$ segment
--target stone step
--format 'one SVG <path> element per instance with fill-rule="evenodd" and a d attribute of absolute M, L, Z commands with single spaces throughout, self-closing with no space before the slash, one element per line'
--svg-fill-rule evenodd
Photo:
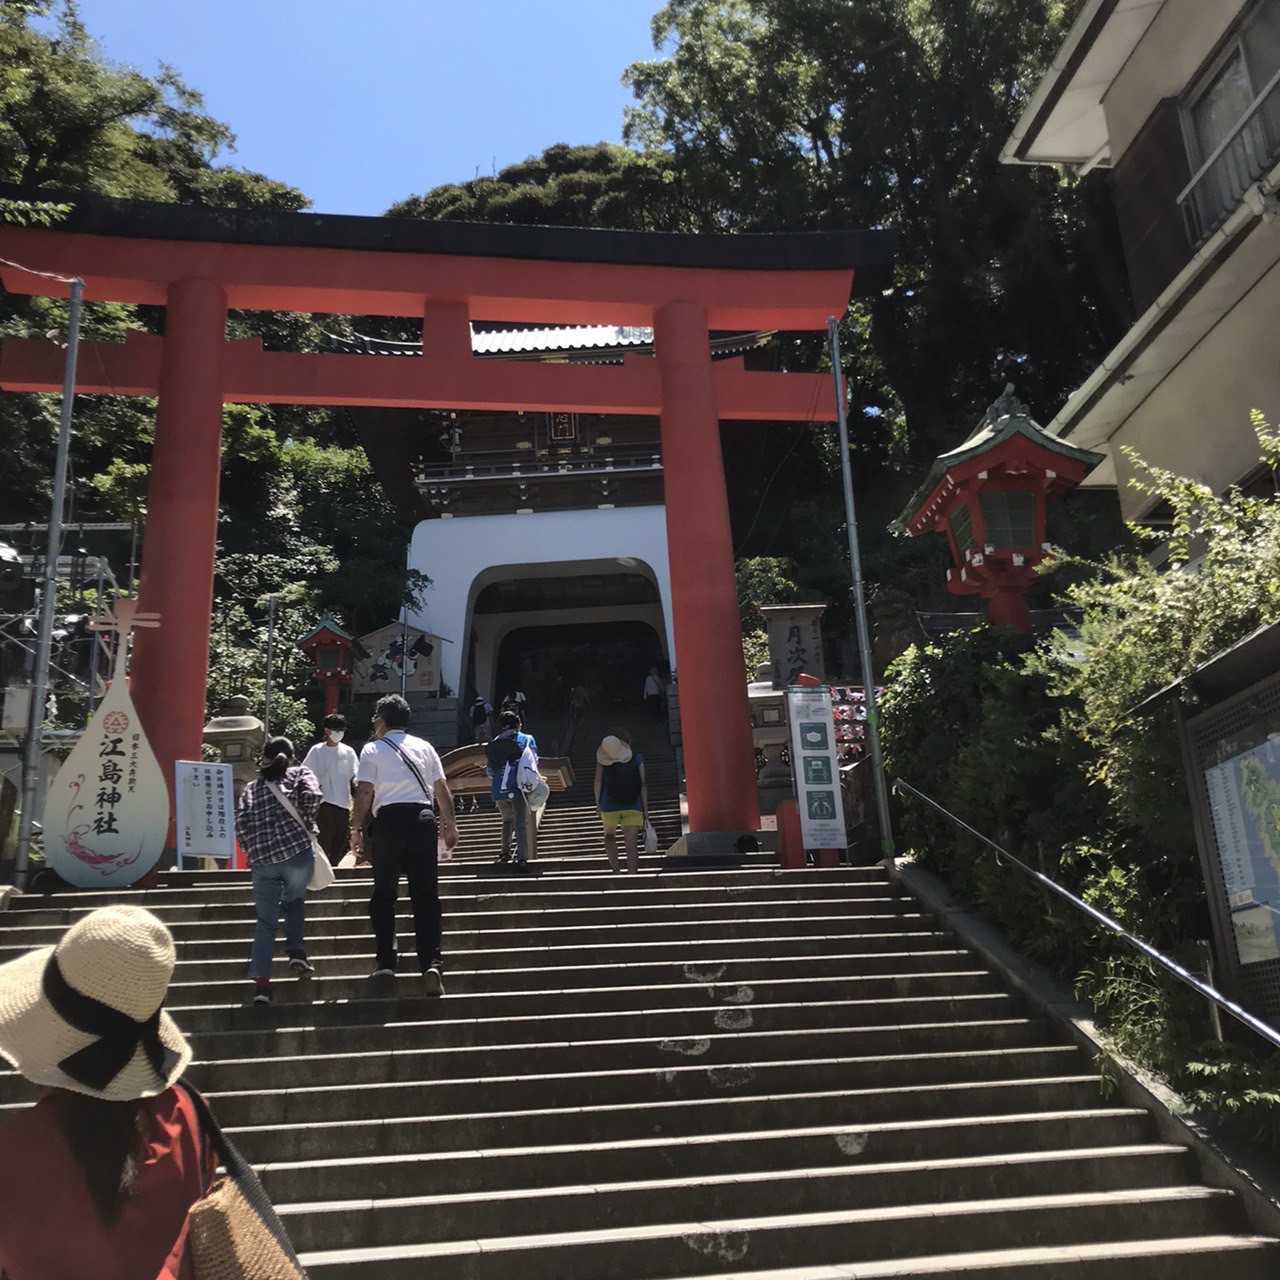
<path fill-rule="evenodd" d="M 433 1048 L 464 1047 L 479 1044 L 522 1045 L 533 1049 L 548 1044 L 637 1038 L 699 1038 L 730 1032 L 839 1031 L 970 1021 L 997 1021 L 1017 1016 L 1012 1000 L 1005 992 L 862 1000 L 777 1003 L 731 1003 L 716 1005 L 708 1001 L 671 1008 L 640 1007 L 589 1012 L 572 1007 L 546 1012 L 477 1017 L 453 1000 L 432 1002 L 412 1011 L 417 1016 L 379 1026 L 365 1023 L 262 1030 L 217 1031 L 189 1034 L 198 1057 L 207 1060 L 226 1060 L 266 1055 L 310 1056 L 401 1051 L 407 1046 L 429 1043 Z"/>
<path fill-rule="evenodd" d="M 616 902 L 611 895 L 599 895 L 597 900 L 570 904 L 554 897 L 544 902 L 516 893 L 443 898 L 451 926 L 465 930 L 499 925 L 507 927 L 573 928 L 583 926 L 688 922 L 727 916 L 740 919 L 792 919 L 836 915 L 854 918 L 905 914 L 907 907 L 886 895 L 829 895 L 809 900 L 771 896 L 748 900 L 740 896 L 705 897 L 690 901 L 648 901 Z M 237 901 L 201 907 L 171 907 L 155 912 L 179 938 L 199 937 L 194 927 L 225 923 L 253 926 L 253 903 L 247 885 Z M 332 921 L 367 919 L 368 893 L 339 899 L 323 894 L 309 896 L 305 916 L 311 928 L 324 928 Z M 26 945 L 47 945 L 64 931 L 68 922 L 41 918 L 47 913 L 30 912 L 5 932 L 6 951 Z"/>
<path fill-rule="evenodd" d="M 780 869 L 774 865 L 681 870 L 667 866 L 658 874 L 661 859 L 653 861 L 654 872 L 642 872 L 638 877 L 620 876 L 601 870 L 578 869 L 567 862 L 563 874 L 555 874 L 557 866 L 540 866 L 544 873 L 532 887 L 543 893 L 567 892 L 573 894 L 600 892 L 652 893 L 656 890 L 683 892 L 705 890 L 715 894 L 751 893 L 763 886 L 790 886 L 803 894 L 832 885 L 875 885 L 890 888 L 882 867 L 814 868 L 798 871 Z M 250 879 L 248 871 L 169 871 L 161 873 L 162 888 L 97 892 L 88 890 L 22 894 L 9 899 L 8 910 L 14 916 L 33 911 L 51 910 L 58 913 L 50 922 L 68 925 L 79 915 L 103 905 L 127 900 L 162 915 L 166 905 L 197 905 L 242 901 Z M 442 866 L 442 894 L 490 891 L 493 879 L 449 862 Z M 373 884 L 368 872 L 341 869 L 335 886 L 317 898 L 350 893 L 353 899 L 366 898 Z M 503 883 L 517 885 L 530 883 L 507 875 Z"/>
<path fill-rule="evenodd" d="M 519 989 L 508 979 L 535 976 L 504 971 L 500 974 L 449 971 L 448 1017 L 508 1017 L 574 1010 L 586 1013 L 642 1008 L 657 1009 L 683 1006 L 695 995 L 712 1004 L 756 1002 L 781 1004 L 801 997 L 810 1002 L 841 998 L 868 999 L 974 995 L 996 991 L 993 977 L 983 969 L 932 967 L 938 971 L 869 973 L 850 978 L 837 958 L 827 958 L 819 970 L 814 960 L 760 962 L 751 985 L 726 980 L 711 983 L 673 982 L 657 985 L 654 979 L 675 977 L 668 969 L 656 974 L 651 967 L 608 966 L 601 976 L 610 986 L 558 988 L 554 978 L 543 987 Z M 183 1031 L 190 1035 L 208 1031 L 253 1031 L 260 1035 L 298 1026 L 375 1026 L 414 1021 L 422 1012 L 416 978 L 397 979 L 392 987 L 406 990 L 406 996 L 339 1001 L 278 1002 L 267 1009 L 246 1003 L 241 971 L 231 996 L 241 1002 L 234 1005 L 167 1005 Z M 323 961 L 322 976 L 339 976 L 347 969 L 363 979 L 370 963 L 362 957 Z M 181 973 L 193 972 L 203 981 L 202 966 L 195 961 Z M 301 991 L 304 981 L 293 983 Z"/>
<path fill-rule="evenodd" d="M 864 1159 L 877 1165 L 1003 1158 L 1010 1153 L 1033 1150 L 1049 1158 L 1081 1149 L 1162 1149 L 1151 1141 L 1151 1118 L 1139 1110 L 1100 1109 L 992 1117 L 988 1116 L 851 1126 L 837 1125 L 640 1138 L 635 1140 L 578 1142 L 537 1146 L 435 1151 L 344 1159 L 269 1162 L 256 1167 L 267 1189 L 280 1203 L 343 1198 L 487 1193 L 505 1188 L 531 1190 L 575 1184 L 604 1184 L 621 1179 L 669 1178 L 677 1170 L 686 1177 L 824 1166 L 836 1161 L 860 1168 Z"/>
<path fill-rule="evenodd" d="M 597 902 L 698 902 L 717 899 L 744 900 L 765 889 L 778 901 L 819 899 L 824 896 L 873 896 L 883 900 L 907 901 L 887 882 L 881 869 L 837 867 L 795 872 L 773 868 L 726 869 L 721 872 L 670 869 L 642 871 L 638 876 L 617 876 L 604 867 L 597 870 L 539 860 L 537 878 L 480 867 L 463 868 L 461 863 L 444 863 L 440 869 L 440 891 L 444 900 L 524 894 L 521 905 L 593 904 Z M 24 893 L 9 900 L 7 924 L 26 923 L 27 915 L 50 912 L 44 923 L 68 925 L 85 913 L 115 901 L 132 902 L 168 920 L 168 909 L 242 904 L 251 900 L 249 872 L 229 870 L 222 872 L 165 872 L 174 886 L 115 893 L 78 892 Z M 311 905 L 328 901 L 368 902 L 373 882 L 366 870 L 340 868 L 335 886 L 310 897 Z"/>
<path fill-rule="evenodd" d="M 699 1280 L 830 1280 L 948 1280 L 962 1276 L 977 1280 L 1220 1280 L 1225 1273 L 1235 1280 L 1274 1280 L 1280 1263 L 1280 1241 L 1258 1236 L 1207 1235 L 1144 1240 L 971 1252 L 875 1262 L 831 1264 L 714 1274 L 698 1273 Z M 692 1280 L 684 1275 L 669 1280 Z"/>
<path fill-rule="evenodd" d="M 1229 1193 L 1205 1188 L 1138 1189 L 896 1206 L 890 1209 L 848 1209 L 763 1216 L 681 1220 L 620 1229 L 603 1228 L 418 1244 L 303 1252 L 301 1262 L 318 1278 L 376 1275 L 381 1280 L 430 1275 L 436 1280 L 481 1280 L 518 1275 L 524 1280 L 575 1280 L 617 1274 L 636 1280 L 652 1280 L 722 1271 L 725 1265 L 747 1263 L 750 1270 L 832 1260 L 881 1261 L 948 1252 L 979 1239 L 990 1249 L 1057 1246 L 1229 1232 L 1240 1225 L 1237 1205 Z"/>
<path fill-rule="evenodd" d="M 242 1086 L 246 1074 L 257 1080 L 262 1088 L 285 1087 L 304 1077 L 310 1084 L 336 1086 L 431 1080 L 466 1075 L 507 1075 L 530 1072 L 571 1072 L 647 1065 L 658 1072 L 691 1056 L 707 1066 L 833 1055 L 942 1052 L 951 1049 L 1023 1047 L 1044 1034 L 1044 1024 L 1030 1019 L 1008 1018 L 966 1022 L 770 1031 L 735 1031 L 662 1038 L 645 1037 L 589 1040 L 538 1045 L 478 1042 L 464 1045 L 260 1058 L 230 1059 L 201 1063 L 198 1079 L 202 1087 L 217 1090 Z M 9 1077 L 0 1077 L 0 1101 L 4 1101 Z"/>
<path fill-rule="evenodd" d="M 485 1188 L 475 1193 L 396 1195 L 375 1198 L 357 1188 L 348 1196 L 309 1204 L 286 1198 L 278 1207 L 295 1245 L 300 1251 L 358 1248 L 564 1231 L 633 1229 L 654 1222 L 809 1214 L 847 1210 L 890 1209 L 962 1199 L 1002 1200 L 1025 1197 L 1184 1187 L 1194 1168 L 1184 1148 L 1166 1146 L 1004 1154 L 998 1156 L 851 1167 L 847 1158 L 836 1164 L 801 1166 L 780 1170 L 723 1173 L 531 1188 Z"/>
<path fill-rule="evenodd" d="M 590 944 L 592 950 L 637 943 L 652 946 L 668 942 L 712 943 L 718 940 L 761 940 L 774 936 L 835 938 L 927 932 L 933 922 L 929 916 L 903 914 L 767 915 L 753 918 L 701 916 L 694 913 L 647 922 L 623 921 L 616 924 L 561 925 L 551 929 L 540 927 L 535 918 L 524 922 L 501 914 L 477 920 L 451 914 L 444 904 L 445 954 L 492 948 L 516 953 L 554 938 L 556 950 L 580 952 Z M 243 920 L 174 925 L 172 931 L 181 949 L 222 939 L 241 937 L 246 950 L 252 938 L 253 920 L 247 913 Z M 328 930 L 351 938 L 363 932 L 368 940 L 368 914 L 312 919 L 307 951 L 321 943 Z M 3 958 L 15 958 L 31 946 L 53 945 L 64 930 L 53 928 L 23 932 L 49 936 L 24 939 L 25 946 L 9 943 L 3 950 Z M 398 928 L 404 933 L 412 928 L 412 918 L 407 908 L 397 914 Z"/>
<path fill-rule="evenodd" d="M 867 973 L 936 968 L 935 955 L 954 958 L 957 964 L 973 963 L 940 934 L 857 935 L 696 940 L 602 945 L 589 949 L 590 963 L 573 964 L 582 947 L 555 947 L 532 953 L 503 948 L 449 950 L 452 940 L 446 935 L 446 990 L 451 994 L 526 986 L 538 988 L 608 985 L 611 971 L 626 971 L 636 966 L 655 970 L 664 978 L 734 972 L 754 973 L 762 952 L 772 941 L 781 953 L 780 959 L 809 959 L 815 966 L 831 955 L 841 957 L 846 971 Z M 357 976 L 292 979 L 281 964 L 274 993 L 277 1004 L 384 998 L 384 987 L 389 985 L 404 999 L 422 998 L 411 939 L 401 936 L 400 972 L 395 979 L 370 980 L 373 963 L 371 938 L 366 934 L 331 940 L 346 956 L 364 956 L 364 964 L 353 966 Z M 243 967 L 232 965 L 228 981 L 187 981 L 184 968 L 179 970 L 170 992 L 171 1006 L 240 1004 L 249 997 L 245 987 L 249 949 L 247 940 L 239 946 Z M 321 975 L 327 948 L 308 944 Z"/>
<path fill-rule="evenodd" d="M 589 1135 L 594 1143 L 692 1135 L 838 1124 L 860 1128 L 897 1122 L 955 1120 L 961 1117 L 1098 1108 L 1101 1091 L 1097 1075 L 1075 1075 L 913 1087 L 843 1089 L 772 1096 L 752 1094 L 602 1105 L 521 1108 L 517 1089 L 495 1087 L 487 1106 L 468 1112 L 430 1114 L 414 1110 L 419 1098 L 431 1099 L 422 1082 L 343 1088 L 307 1084 L 254 1090 L 242 1081 L 238 1093 L 214 1095 L 214 1107 L 251 1161 L 288 1161 L 399 1155 L 435 1151 L 540 1146 L 564 1141 L 572 1135 Z M 204 1089 L 206 1069 L 201 1067 L 192 1077 Z"/>

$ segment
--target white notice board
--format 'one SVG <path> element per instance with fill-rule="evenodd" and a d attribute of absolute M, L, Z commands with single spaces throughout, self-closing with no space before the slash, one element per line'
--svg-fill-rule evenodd
<path fill-rule="evenodd" d="M 231 764 L 184 761 L 175 761 L 175 789 L 177 865 L 183 867 L 187 858 L 213 857 L 231 863 L 234 855 L 234 806 L 232 768 Z"/>
<path fill-rule="evenodd" d="M 826 686 L 788 686 L 787 694 L 791 736 L 791 748 L 803 845 L 804 849 L 845 849 L 846 840 L 835 729 L 830 688 Z"/>

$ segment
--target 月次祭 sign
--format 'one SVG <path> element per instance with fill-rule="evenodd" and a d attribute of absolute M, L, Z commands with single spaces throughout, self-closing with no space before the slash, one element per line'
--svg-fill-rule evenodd
<path fill-rule="evenodd" d="M 435 693 L 440 687 L 440 639 L 416 628 L 399 623 L 394 623 L 358 638 L 368 656 L 357 659 L 353 670 L 352 693 L 356 695 L 372 695 L 401 692 L 402 684 L 406 692 Z"/>
<path fill-rule="evenodd" d="M 163 852 L 169 824 L 169 794 L 165 779 L 129 695 L 125 671 L 129 632 L 136 626 L 159 626 L 154 615 L 138 615 L 135 600 L 117 601 L 114 619 L 93 619 L 94 629 L 114 629 L 118 634 L 113 677 L 106 696 L 48 790 L 43 821 L 44 853 L 48 866 L 70 884 L 86 889 L 131 885 L 152 869 Z"/>

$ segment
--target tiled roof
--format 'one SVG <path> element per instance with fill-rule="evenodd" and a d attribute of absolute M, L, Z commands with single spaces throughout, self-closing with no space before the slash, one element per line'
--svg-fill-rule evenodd
<path fill-rule="evenodd" d="M 539 328 L 506 328 L 494 330 L 478 330 L 473 324 L 471 338 L 472 354 L 479 356 L 529 355 L 601 351 L 651 351 L 654 343 L 654 332 L 650 327 L 600 325 Z M 390 340 L 355 334 L 341 335 L 326 333 L 324 338 L 331 349 L 344 353 L 419 357 L 423 350 L 420 342 Z M 732 354 L 762 345 L 774 335 L 762 332 L 716 337 L 710 342 L 715 354 Z"/>
<path fill-rule="evenodd" d="M 480 332 L 472 329 L 472 351 L 477 354 L 504 352 L 552 351 L 644 346 L 652 345 L 654 339 L 653 330 L 647 327 L 598 325 Z"/>

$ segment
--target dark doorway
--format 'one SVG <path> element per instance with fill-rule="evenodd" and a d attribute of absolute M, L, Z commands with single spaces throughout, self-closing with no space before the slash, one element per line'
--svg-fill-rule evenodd
<path fill-rule="evenodd" d="M 499 701 L 517 686 L 527 695 L 532 715 L 557 714 L 567 707 L 570 691 L 578 681 L 587 687 L 594 707 L 641 704 L 645 676 L 651 666 L 664 666 L 662 643 L 653 627 L 638 620 L 525 627 L 510 632 L 501 643 L 496 666 L 496 694 Z"/>

